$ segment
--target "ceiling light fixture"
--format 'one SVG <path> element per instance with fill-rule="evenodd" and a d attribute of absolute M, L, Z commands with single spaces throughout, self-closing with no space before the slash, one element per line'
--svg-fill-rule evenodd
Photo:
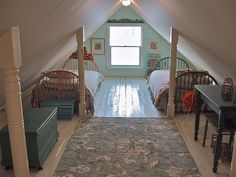
<path fill-rule="evenodd" d="M 125 6 L 129 6 L 131 4 L 131 0 L 122 0 L 122 5 Z"/>

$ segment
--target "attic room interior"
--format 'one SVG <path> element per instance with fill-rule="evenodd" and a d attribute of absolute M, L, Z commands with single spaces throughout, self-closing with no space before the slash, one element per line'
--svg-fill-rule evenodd
<path fill-rule="evenodd" d="M 213 2 L 204 0 L 196 1 L 150 0 L 146 1 L 138 0 L 90 0 L 64 1 L 60 0 L 34 1 L 24 0 L 20 1 L 2 0 L 0 4 L 0 150 L 0 177 L 41 177 L 58 176 L 125 177 L 149 176 L 210 177 L 236 177 L 236 150 L 235 131 L 236 93 L 234 87 L 236 80 L 235 68 L 236 14 L 236 1 L 232 0 L 223 1 L 217 0 Z"/>

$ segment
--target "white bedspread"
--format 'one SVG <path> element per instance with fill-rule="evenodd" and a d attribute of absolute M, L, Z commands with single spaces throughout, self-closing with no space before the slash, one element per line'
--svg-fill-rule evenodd
<path fill-rule="evenodd" d="M 100 85 L 100 83 L 104 80 L 104 76 L 100 73 L 96 71 L 89 70 L 85 70 L 85 85 L 88 90 L 89 90 L 93 97 L 95 96 L 97 90 Z M 78 75 L 78 70 L 69 70 L 72 72 L 77 75 Z"/>
<path fill-rule="evenodd" d="M 104 79 L 104 76 L 100 73 L 96 71 L 85 70 L 85 84 L 86 86 L 92 94 L 94 96 L 100 84 Z"/>
<path fill-rule="evenodd" d="M 155 100 L 156 103 L 156 101 L 162 92 L 169 87 L 169 70 L 156 70 L 152 72 L 149 77 L 148 82 L 149 89 L 151 90 Z"/>

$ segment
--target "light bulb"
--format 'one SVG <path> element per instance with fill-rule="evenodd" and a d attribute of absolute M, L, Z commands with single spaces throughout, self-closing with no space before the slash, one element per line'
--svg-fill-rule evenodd
<path fill-rule="evenodd" d="M 127 6 L 129 6 L 131 4 L 131 0 L 122 0 L 122 5 Z"/>

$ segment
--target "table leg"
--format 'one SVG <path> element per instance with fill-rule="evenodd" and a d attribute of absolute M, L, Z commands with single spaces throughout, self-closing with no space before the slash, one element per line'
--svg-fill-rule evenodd
<path fill-rule="evenodd" d="M 215 173 L 217 172 L 218 160 L 219 160 L 221 156 L 221 152 L 222 138 L 222 130 L 224 122 L 224 115 L 222 111 L 220 111 L 219 116 L 217 131 L 216 144 L 214 148 L 215 148 L 214 161 L 213 168 L 213 172 Z"/>
<path fill-rule="evenodd" d="M 197 92 L 196 99 L 196 108 L 195 121 L 195 125 L 194 140 L 196 141 L 198 140 L 198 136 L 199 124 L 200 117 L 201 107 L 201 103 L 200 94 L 201 93 Z"/>

